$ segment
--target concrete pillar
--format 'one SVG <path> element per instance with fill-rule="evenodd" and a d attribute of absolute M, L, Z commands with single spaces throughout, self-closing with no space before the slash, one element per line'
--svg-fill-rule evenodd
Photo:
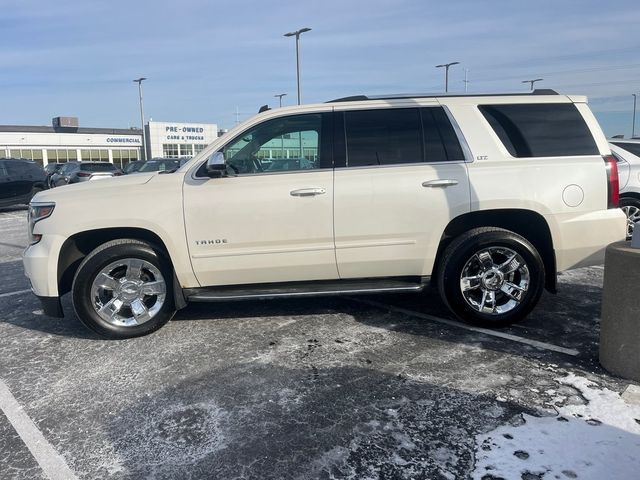
<path fill-rule="evenodd" d="M 601 364 L 605 369 L 614 374 L 631 380 L 640 381 L 640 249 L 630 247 L 630 242 L 622 241 L 609 245 L 606 250 L 599 353 Z"/>

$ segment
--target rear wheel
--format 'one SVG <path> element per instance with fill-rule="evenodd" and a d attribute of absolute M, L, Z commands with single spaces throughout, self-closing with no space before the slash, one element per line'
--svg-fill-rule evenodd
<path fill-rule="evenodd" d="M 634 229 L 635 223 L 640 222 L 640 200 L 633 198 L 625 197 L 620 199 L 619 205 L 625 214 L 627 218 L 627 225 L 626 236 L 627 240 L 631 239 Z"/>
<path fill-rule="evenodd" d="M 125 239 L 108 242 L 91 252 L 80 265 L 74 279 L 72 290 L 73 305 L 79 319 L 88 327 L 103 336 L 110 338 L 130 338 L 148 334 L 158 329 L 170 320 L 175 312 L 172 294 L 172 271 L 167 259 L 146 242 Z"/>
<path fill-rule="evenodd" d="M 438 288 L 444 301 L 457 317 L 467 322 L 484 326 L 504 326 L 521 320 L 532 310 L 540 298 L 544 285 L 544 265 L 538 253 L 531 243 L 516 233 L 498 228 L 487 227 L 474 229 L 463 234 L 452 242 L 445 251 L 439 269 Z"/>

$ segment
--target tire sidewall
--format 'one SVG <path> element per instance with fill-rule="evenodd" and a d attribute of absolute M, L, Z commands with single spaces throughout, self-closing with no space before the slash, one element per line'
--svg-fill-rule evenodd
<path fill-rule="evenodd" d="M 442 291 L 450 308 L 457 316 L 466 321 L 484 326 L 505 326 L 520 320 L 534 308 L 540 297 L 543 289 L 545 276 L 544 265 L 540 256 L 533 246 L 523 238 L 511 232 L 491 232 L 481 233 L 468 239 L 455 249 L 444 266 L 442 277 Z M 462 270 L 469 259 L 480 250 L 490 247 L 505 247 L 513 250 L 521 256 L 528 267 L 530 278 L 529 287 L 523 300 L 512 310 L 503 314 L 494 315 L 484 314 L 473 309 L 466 301 L 460 288 L 460 281 Z"/>
<path fill-rule="evenodd" d="M 168 261 L 149 246 L 138 242 L 132 242 L 111 246 L 86 259 L 79 267 L 73 282 L 72 291 L 73 305 L 77 316 L 86 326 L 103 336 L 111 338 L 130 338 L 148 334 L 161 327 L 171 319 L 175 312 L 173 298 L 172 271 Z M 135 258 L 147 261 L 159 269 L 164 278 L 166 286 L 166 296 L 163 306 L 153 318 L 141 325 L 128 327 L 112 325 L 101 318 L 93 308 L 91 294 L 91 287 L 96 276 L 103 268 L 117 260 L 126 258 Z"/>

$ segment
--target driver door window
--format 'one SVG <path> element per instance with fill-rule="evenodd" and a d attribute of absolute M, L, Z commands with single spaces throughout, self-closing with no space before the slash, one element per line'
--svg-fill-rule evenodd
<path fill-rule="evenodd" d="M 223 151 L 229 175 L 240 175 L 300 171 L 316 169 L 332 165 L 325 165 L 322 158 L 323 124 L 323 114 L 306 114 L 273 119 L 260 124 L 241 135 L 225 146 Z"/>

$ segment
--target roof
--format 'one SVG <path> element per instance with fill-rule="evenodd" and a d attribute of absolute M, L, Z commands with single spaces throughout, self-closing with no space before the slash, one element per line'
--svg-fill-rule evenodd
<path fill-rule="evenodd" d="M 557 91 L 550 89 L 537 89 L 530 92 L 508 93 L 485 93 L 481 94 L 473 93 L 453 94 L 445 93 L 431 94 L 427 93 L 407 94 L 375 95 L 357 95 L 339 98 L 326 102 L 331 103 L 356 101 L 379 100 L 406 99 L 419 98 L 431 98 L 454 97 L 479 97 L 512 96 L 548 95 L 558 95 Z"/>
<path fill-rule="evenodd" d="M 10 125 L 0 125 L 0 133 L 4 132 L 33 133 L 66 133 L 89 134 L 122 135 L 142 135 L 142 131 L 138 129 L 97 128 L 61 128 L 55 129 L 51 126 L 32 126 Z"/>

